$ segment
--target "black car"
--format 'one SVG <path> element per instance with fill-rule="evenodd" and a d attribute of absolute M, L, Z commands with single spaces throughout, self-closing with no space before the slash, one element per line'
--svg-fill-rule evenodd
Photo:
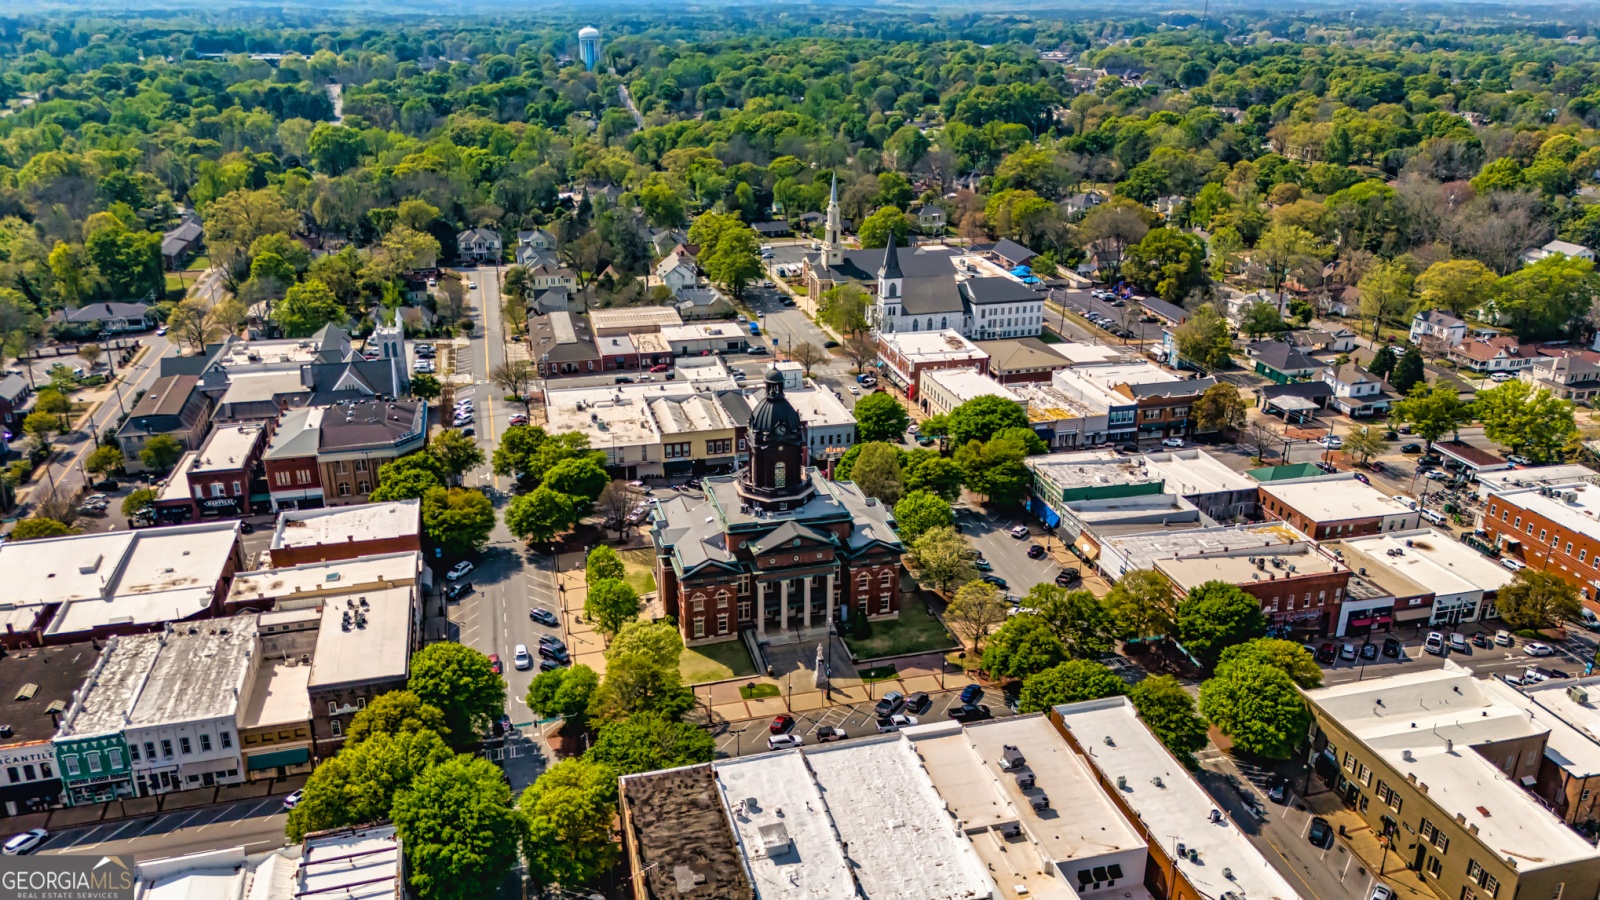
<path fill-rule="evenodd" d="M 1399 658 L 1401 647 L 1401 643 L 1397 638 L 1389 637 L 1384 640 L 1382 650 L 1382 655 L 1388 657 Z"/>
<path fill-rule="evenodd" d="M 240 522 L 240 532 L 243 534 L 252 534 L 254 531 L 254 526 L 248 522 Z"/>
<path fill-rule="evenodd" d="M 925 710 L 931 703 L 929 695 L 925 692 L 918 691 L 908 696 L 906 700 L 906 709 L 913 713 L 919 713 Z"/>
<path fill-rule="evenodd" d="M 501 714 L 496 724 L 497 734 L 508 734 L 515 730 L 509 714 Z"/>
<path fill-rule="evenodd" d="M 1471 643 L 1477 647 L 1486 649 L 1492 647 L 1492 641 L 1489 635 L 1481 632 L 1473 634 L 1470 638 Z"/>
<path fill-rule="evenodd" d="M 447 587 L 444 593 L 445 597 L 448 602 L 454 602 L 458 601 L 463 597 L 473 592 L 475 586 L 470 582 L 458 582 Z"/>
<path fill-rule="evenodd" d="M 106 479 L 93 484 L 93 489 L 97 491 L 114 491 L 120 489 L 120 483 L 113 479 Z"/>
<path fill-rule="evenodd" d="M 898 692 L 891 691 L 883 696 L 875 705 L 874 712 L 879 718 L 886 718 L 901 711 L 905 704 L 905 697 Z"/>
<path fill-rule="evenodd" d="M 538 649 L 538 653 L 542 658 L 553 660 L 564 666 L 570 663 L 570 659 L 565 650 L 541 643 Z"/>
<path fill-rule="evenodd" d="M 969 722 L 993 718 L 990 708 L 985 705 L 966 704 L 958 707 L 952 707 L 948 710 L 947 714 L 950 719 L 960 722 Z"/>
<path fill-rule="evenodd" d="M 1315 846 L 1326 849 L 1331 845 L 1333 838 L 1333 830 L 1328 821 L 1321 817 L 1313 817 L 1308 833 L 1308 840 Z"/>
<path fill-rule="evenodd" d="M 1118 445 L 1118 450 L 1123 453 L 1136 454 L 1140 452 L 1139 446 L 1135 443 L 1128 442 Z"/>
<path fill-rule="evenodd" d="M 1268 789 L 1267 794 L 1268 799 L 1275 803 L 1282 804 L 1286 801 L 1288 792 L 1287 782 L 1280 779 L 1275 781 Z"/>
<path fill-rule="evenodd" d="M 1029 558 L 1037 559 L 1042 558 L 1046 555 L 1046 552 L 1042 546 L 1035 544 L 1028 547 L 1027 554 Z"/>
<path fill-rule="evenodd" d="M 960 695 L 960 700 L 963 705 L 969 705 L 973 704 L 983 696 L 983 688 L 979 685 L 975 683 L 966 686 L 962 691 Z"/>
<path fill-rule="evenodd" d="M 1379 647 L 1375 644 L 1367 643 L 1360 648 L 1359 655 L 1364 660 L 1375 660 L 1379 654 Z"/>
<path fill-rule="evenodd" d="M 1055 585 L 1063 587 L 1067 587 L 1079 581 L 1081 577 L 1079 570 L 1076 568 L 1066 568 L 1057 574 L 1055 578 Z"/>
<path fill-rule="evenodd" d="M 1419 463 L 1436 466 L 1442 465 L 1442 457 L 1436 454 L 1429 453 L 1424 455 L 1419 459 Z"/>
<path fill-rule="evenodd" d="M 539 635 L 538 642 L 541 647 L 548 647 L 563 652 L 567 651 L 566 644 L 559 638 L 552 635 Z"/>
<path fill-rule="evenodd" d="M 614 383 L 619 384 L 629 384 L 634 383 L 634 379 L 627 376 L 618 376 L 614 379 Z"/>
<path fill-rule="evenodd" d="M 541 659 L 539 665 L 541 672 L 546 672 L 564 668 L 562 664 L 550 659 Z"/>
<path fill-rule="evenodd" d="M 991 574 L 984 574 L 980 576 L 982 581 L 986 582 L 999 588 L 1004 589 L 1008 587 L 1008 583 L 1004 578 Z"/>
<path fill-rule="evenodd" d="M 1415 442 L 1404 444 L 1401 448 L 1401 452 L 1408 454 L 1422 454 L 1423 448 L 1421 444 Z"/>
<path fill-rule="evenodd" d="M 541 624 L 552 627 L 556 627 L 560 624 L 557 616 L 551 611 L 541 608 L 536 607 L 529 610 L 530 619 Z"/>

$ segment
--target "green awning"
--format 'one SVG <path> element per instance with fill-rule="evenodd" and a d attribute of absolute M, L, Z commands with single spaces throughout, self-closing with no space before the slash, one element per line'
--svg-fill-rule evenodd
<path fill-rule="evenodd" d="M 303 764 L 310 760 L 310 751 L 308 747 L 296 748 L 251 755 L 247 759 L 247 770 L 250 771 Z"/>

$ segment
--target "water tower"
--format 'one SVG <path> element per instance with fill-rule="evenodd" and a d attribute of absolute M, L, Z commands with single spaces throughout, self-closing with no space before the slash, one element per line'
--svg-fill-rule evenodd
<path fill-rule="evenodd" d="M 602 44 L 600 31 L 591 26 L 582 29 L 579 33 L 579 55 L 586 68 L 592 71 L 596 68 L 600 61 Z"/>

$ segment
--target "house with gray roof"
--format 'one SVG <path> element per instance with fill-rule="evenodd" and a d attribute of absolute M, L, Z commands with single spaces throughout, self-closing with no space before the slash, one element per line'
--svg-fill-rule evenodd
<path fill-rule="evenodd" d="M 1245 346 L 1245 352 L 1253 361 L 1255 371 L 1278 384 L 1286 384 L 1313 378 L 1323 367 L 1323 363 L 1303 353 L 1293 345 L 1280 341 L 1258 341 Z"/>
<path fill-rule="evenodd" d="M 170 271 L 175 271 L 185 266 L 201 247 L 204 235 L 204 228 L 197 219 L 187 218 L 175 228 L 164 233 L 161 245 L 161 251 L 165 268 Z"/>
<path fill-rule="evenodd" d="M 125 467 L 131 474 L 147 470 L 139 456 L 150 440 L 157 435 L 167 435 L 176 440 L 185 451 L 199 450 L 211 425 L 212 398 L 200 390 L 198 375 L 175 375 L 158 378 L 135 406 L 116 434 L 125 459 Z"/>

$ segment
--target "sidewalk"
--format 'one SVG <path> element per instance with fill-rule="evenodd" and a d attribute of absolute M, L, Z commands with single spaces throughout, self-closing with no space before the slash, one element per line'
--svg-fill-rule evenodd
<path fill-rule="evenodd" d="M 1334 827 L 1338 837 L 1365 866 L 1380 880 L 1394 890 L 1400 900 L 1438 900 L 1420 873 L 1408 868 L 1400 855 L 1382 846 L 1380 838 L 1359 815 L 1345 806 L 1334 791 L 1329 790 L 1303 798 L 1313 813 L 1324 818 Z"/>
<path fill-rule="evenodd" d="M 246 800 L 259 800 L 280 794 L 287 794 L 304 787 L 309 775 L 298 775 L 280 779 L 252 781 L 240 784 L 173 792 L 140 798 L 130 798 L 98 804 L 53 809 L 47 812 L 18 815 L 8 819 L 9 827 L 19 831 L 39 827 L 52 831 L 117 821 Z"/>

